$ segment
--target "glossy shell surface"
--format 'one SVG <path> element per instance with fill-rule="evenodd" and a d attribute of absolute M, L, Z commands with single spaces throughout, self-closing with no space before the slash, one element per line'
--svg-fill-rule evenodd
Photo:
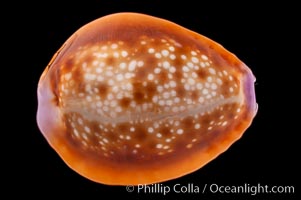
<path fill-rule="evenodd" d="M 223 152 L 242 135 L 252 122 L 257 110 L 254 87 L 255 79 L 250 69 L 234 55 L 215 42 L 205 37 L 166 20 L 141 14 L 131 13 L 119 13 L 100 18 L 84 26 L 74 33 L 57 52 L 41 76 L 38 86 L 38 105 L 37 120 L 39 128 L 49 143 L 67 164 L 75 171 L 87 178 L 100 183 L 112 185 L 144 184 L 155 183 L 176 178 L 192 172 L 200 168 Z"/>

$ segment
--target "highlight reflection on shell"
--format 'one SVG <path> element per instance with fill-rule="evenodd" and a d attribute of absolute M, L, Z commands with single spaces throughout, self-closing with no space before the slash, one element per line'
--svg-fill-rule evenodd
<path fill-rule="evenodd" d="M 49 143 L 68 165 L 78 173 L 94 181 L 112 185 L 143 184 L 154 183 L 177 178 L 200 168 L 224 151 L 234 142 L 239 139 L 250 124 L 257 111 L 254 88 L 255 79 L 250 69 L 235 56 L 213 41 L 205 37 L 166 20 L 136 13 L 119 13 L 100 18 L 82 27 L 71 36 L 53 58 L 41 76 L 38 87 L 38 104 L 37 120 L 39 128 Z"/>

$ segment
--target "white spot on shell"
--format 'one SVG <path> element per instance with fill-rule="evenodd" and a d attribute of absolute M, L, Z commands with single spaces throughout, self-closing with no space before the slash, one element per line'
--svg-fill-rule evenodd
<path fill-rule="evenodd" d="M 194 128 L 197 129 L 201 128 L 200 127 L 200 124 L 198 123 L 196 124 L 195 124 Z"/>
<path fill-rule="evenodd" d="M 148 80 L 153 80 L 154 79 L 154 75 L 152 74 L 148 74 Z"/>
<path fill-rule="evenodd" d="M 209 73 L 213 74 L 214 76 L 216 73 L 215 69 L 211 68 L 209 68 Z"/>
<path fill-rule="evenodd" d="M 152 48 L 149 48 L 148 51 L 148 53 L 152 54 L 153 53 L 156 51 Z"/>
<path fill-rule="evenodd" d="M 183 130 L 183 129 L 178 129 L 177 132 L 177 134 L 181 135 L 181 133 L 182 135 L 184 131 Z"/>
<path fill-rule="evenodd" d="M 130 62 L 128 68 L 129 71 L 134 71 L 136 67 L 137 62 L 134 60 Z"/>
<path fill-rule="evenodd" d="M 127 51 L 122 51 L 121 54 L 122 57 L 127 57 L 128 53 Z"/>
<path fill-rule="evenodd" d="M 149 127 L 148 130 L 149 133 L 153 133 L 154 131 L 155 130 L 151 127 Z"/>
<path fill-rule="evenodd" d="M 165 57 L 169 55 L 169 51 L 167 50 L 163 50 L 162 49 L 161 54 Z"/>
<path fill-rule="evenodd" d="M 208 61 L 208 57 L 205 55 L 201 55 L 201 58 L 206 61 L 207 59 Z"/>

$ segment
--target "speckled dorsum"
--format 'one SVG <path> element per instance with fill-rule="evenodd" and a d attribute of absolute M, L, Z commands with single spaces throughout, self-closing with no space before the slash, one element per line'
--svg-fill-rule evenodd
<path fill-rule="evenodd" d="M 38 86 L 38 105 L 37 120 L 39 128 L 49 143 L 67 164 L 78 173 L 96 182 L 112 185 L 143 184 L 155 183 L 176 178 L 197 170 L 223 152 L 241 136 L 251 123 L 257 111 L 254 88 L 255 79 L 249 68 L 234 55 L 215 42 L 205 37 L 166 20 L 141 14 L 131 13 L 119 13 L 100 18 L 82 27 L 72 35 L 55 55 L 41 76 Z"/>

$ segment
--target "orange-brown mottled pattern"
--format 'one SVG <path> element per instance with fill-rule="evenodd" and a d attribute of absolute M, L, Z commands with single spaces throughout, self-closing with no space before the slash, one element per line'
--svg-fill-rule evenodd
<path fill-rule="evenodd" d="M 165 156 L 180 154 L 185 149 L 202 148 L 209 139 L 225 132 L 228 126 L 233 126 L 232 119 L 237 119 L 242 106 L 242 101 L 240 91 L 240 84 L 234 71 L 217 68 L 213 60 L 198 50 L 185 47 L 187 53 L 181 53 L 183 46 L 175 40 L 167 38 L 155 39 L 141 36 L 134 45 L 123 41 L 110 41 L 81 47 L 64 62 L 57 74 L 60 80 L 55 83 L 60 86 L 58 90 L 58 95 L 64 115 L 64 122 L 68 130 L 67 137 L 70 137 L 74 145 L 87 151 L 91 151 L 98 156 L 117 161 L 129 162 L 133 160 L 145 162 L 156 157 L 161 158 Z"/>
<path fill-rule="evenodd" d="M 255 79 L 250 69 L 234 55 L 215 42 L 205 37 L 166 20 L 135 13 L 118 13 L 98 19 L 82 27 L 72 35 L 55 55 L 41 76 L 38 87 L 38 103 L 37 120 L 39 128 L 49 143 L 67 164 L 78 173 L 96 182 L 113 185 L 132 185 L 156 183 L 185 175 L 200 168 L 226 150 L 237 140 L 250 125 L 256 113 L 257 107 L 254 88 Z"/>

